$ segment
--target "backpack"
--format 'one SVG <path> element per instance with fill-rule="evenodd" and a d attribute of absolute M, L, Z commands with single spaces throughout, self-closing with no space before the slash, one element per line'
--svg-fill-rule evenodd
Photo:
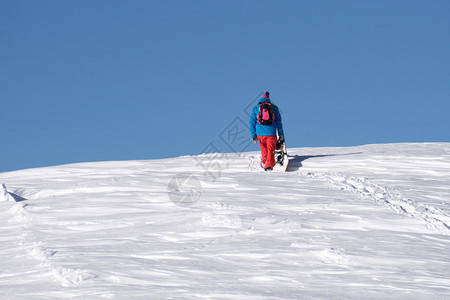
<path fill-rule="evenodd" d="M 272 106 L 270 103 L 261 103 L 259 107 L 258 122 L 259 124 L 264 125 L 269 125 L 274 123 L 275 121 L 275 115 L 273 111 Z"/>

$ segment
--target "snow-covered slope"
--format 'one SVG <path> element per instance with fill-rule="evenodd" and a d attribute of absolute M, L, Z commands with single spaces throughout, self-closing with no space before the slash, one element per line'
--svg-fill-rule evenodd
<path fill-rule="evenodd" d="M 290 166 L 287 173 L 268 173 L 258 171 L 257 152 L 234 154 L 215 154 L 161 160 L 85 163 L 0 173 L 0 230 L 0 295 L 4 299 L 178 299 L 450 299 L 450 143 L 431 143 L 427 144 L 394 144 L 339 148 L 306 148 L 290 149 Z"/>

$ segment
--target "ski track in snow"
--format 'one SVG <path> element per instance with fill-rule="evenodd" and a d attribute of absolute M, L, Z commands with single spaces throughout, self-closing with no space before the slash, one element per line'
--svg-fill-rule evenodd
<path fill-rule="evenodd" d="M 428 228 L 436 230 L 443 234 L 450 235 L 450 216 L 446 214 L 441 210 L 430 205 L 421 204 L 410 199 L 404 198 L 400 192 L 392 188 L 385 187 L 371 182 L 366 177 L 349 177 L 339 173 L 331 173 L 333 174 L 306 172 L 308 173 L 298 173 L 309 178 L 324 180 L 330 184 L 330 185 L 342 190 L 348 191 L 362 198 L 367 198 L 377 203 L 385 205 L 389 207 L 399 214 L 403 214 L 413 218 L 419 219 L 425 221 Z"/>
<path fill-rule="evenodd" d="M 25 255 L 38 261 L 40 266 L 47 272 L 44 273 L 50 272 L 57 281 L 64 287 L 76 287 L 86 284 L 88 280 L 98 277 L 96 274 L 84 270 L 59 266 L 52 262 L 52 257 L 57 254 L 57 251 L 47 248 L 44 241 L 34 239 L 30 233 L 32 231 L 28 223 L 32 220 L 32 215 L 26 210 L 27 204 L 15 203 L 8 212 L 11 216 L 8 222 L 18 224 L 17 228 L 20 228 L 22 232 L 17 234 L 17 245 L 27 250 Z"/>
<path fill-rule="evenodd" d="M 424 221 L 428 229 L 436 230 L 442 234 L 446 235 L 450 235 L 450 216 L 441 210 L 428 204 L 423 204 L 404 197 L 399 191 L 393 188 L 386 187 L 370 182 L 368 178 L 362 177 L 347 176 L 341 173 L 323 173 L 307 172 L 305 173 L 297 173 L 303 176 L 310 178 L 323 180 L 329 183 L 330 185 L 342 190 L 348 191 L 362 198 L 367 198 L 377 203 L 385 205 L 389 207 L 396 212 L 404 215 Z M 260 167 L 260 157 L 252 155 L 248 157 L 248 170 L 255 172 L 264 172 Z"/>

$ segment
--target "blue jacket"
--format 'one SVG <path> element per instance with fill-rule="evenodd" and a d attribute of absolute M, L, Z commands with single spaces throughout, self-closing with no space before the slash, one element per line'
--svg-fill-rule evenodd
<path fill-rule="evenodd" d="M 252 139 L 258 136 L 277 136 L 277 128 L 278 130 L 278 135 L 284 135 L 283 130 L 281 116 L 279 112 L 278 107 L 273 104 L 271 102 L 269 98 L 263 97 L 259 99 L 259 100 L 257 105 L 253 108 L 249 122 L 250 126 L 251 136 Z M 269 125 L 262 125 L 258 123 L 257 119 L 259 112 L 259 107 L 261 103 L 271 103 L 274 114 L 275 114 L 275 122 Z"/>

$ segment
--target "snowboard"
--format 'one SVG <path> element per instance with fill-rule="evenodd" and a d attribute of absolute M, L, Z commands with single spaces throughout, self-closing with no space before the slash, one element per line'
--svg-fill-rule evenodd
<path fill-rule="evenodd" d="M 275 152 L 274 150 L 275 159 L 275 163 L 276 163 L 272 171 L 285 172 L 287 169 L 289 161 L 286 149 L 286 145 L 285 142 L 281 143 L 278 138 L 277 141 L 277 146 Z"/>

